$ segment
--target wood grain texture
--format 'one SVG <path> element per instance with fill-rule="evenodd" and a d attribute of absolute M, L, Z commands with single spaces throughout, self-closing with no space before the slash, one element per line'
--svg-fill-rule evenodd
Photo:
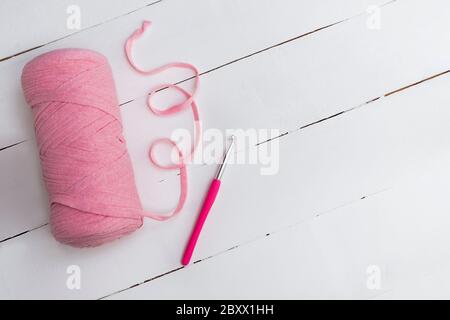
<path fill-rule="evenodd" d="M 206 126 L 217 128 L 278 128 L 282 130 L 296 129 L 297 123 L 307 123 L 340 110 L 342 105 L 352 106 L 371 97 L 369 93 L 365 93 L 366 96 L 349 101 L 343 101 L 350 96 L 344 91 L 334 90 L 339 97 L 324 97 L 328 101 L 319 101 L 307 108 L 296 107 L 292 102 L 297 100 L 298 106 L 308 105 L 315 99 L 314 95 L 318 95 L 316 83 L 310 83 L 310 73 L 288 73 L 289 80 L 293 85 L 298 84 L 298 88 L 285 86 L 285 81 L 281 81 L 288 68 L 307 68 L 310 60 L 298 59 L 300 55 L 306 58 L 317 50 L 319 43 L 311 39 L 303 38 L 309 43 L 300 46 L 292 44 L 285 48 L 276 48 L 275 57 L 269 52 L 242 61 L 235 67 L 230 66 L 205 75 L 201 85 L 202 92 L 209 92 L 209 95 L 199 95 L 199 103 L 204 112 Z M 131 154 L 136 159 L 135 166 L 141 174 L 137 175 L 143 184 L 142 190 L 159 190 L 159 182 L 167 177 L 167 173 L 150 169 L 144 152 L 152 137 L 163 136 L 171 133 L 173 128 L 186 126 L 188 117 L 161 120 L 150 116 L 144 104 L 143 94 L 147 89 L 142 87 L 140 98 L 123 106 L 125 132 Z M 43 224 L 47 222 L 48 211 L 45 197 L 40 189 L 33 186 L 40 185 L 40 171 L 33 171 L 26 174 L 34 182 L 19 186 L 23 191 L 16 190 L 12 193 L 18 196 L 32 194 L 28 197 L 40 200 L 27 204 L 36 212 L 32 219 L 28 219 L 28 210 L 16 209 L 18 197 L 5 197 L 4 201 L 9 209 L 6 213 L 23 215 L 23 219 L 7 219 L 0 233 L 3 239 Z M 19 156 L 30 162 L 28 167 L 38 167 L 38 161 L 33 141 L 27 141 L 31 146 L 22 145 L 23 153 Z M 25 130 L 31 131 L 32 127 L 27 106 L 23 105 L 23 117 L 20 121 L 24 124 L 13 127 L 25 134 Z M 11 121 L 5 120 L 4 131 L 15 120 L 22 118 L 15 102 L 7 105 L 11 107 Z M 129 71 L 129 82 L 139 83 L 143 86 L 145 82 L 153 82 L 153 79 L 137 77 Z M 12 176 L 22 174 L 22 165 L 18 166 L 6 160 L 11 166 L 8 171 Z M 353 22 L 352 26 L 364 30 L 364 16 Z M 143 199 L 153 203 L 160 196 L 158 192 L 152 196 L 143 195 Z M 165 200 L 168 196 L 165 191 L 161 196 L 162 203 L 173 204 L 172 198 Z M 121 65 L 126 63 L 119 52 L 114 59 Z M 323 63 L 329 63 L 327 51 L 323 51 Z M 332 82 L 331 86 L 341 86 L 336 78 L 331 78 Z M 126 84 L 118 77 L 118 88 Z M 261 109 L 265 110 L 258 118 L 254 115 Z M 283 56 L 286 63 L 278 62 L 274 65 L 274 61 L 283 61 Z M 21 93 L 17 92 L 19 99 L 23 100 Z M 169 190 L 175 186 L 172 185 L 163 190 Z M 330 50 L 337 46 L 331 43 Z M 237 92 L 227 96 L 226 92 Z M 342 54 L 343 58 L 347 54 L 345 50 Z M 288 110 L 292 116 L 285 115 Z M 268 82 L 261 82 L 265 77 Z M 241 88 L 248 88 L 247 93 Z M 247 105 L 244 110 L 240 105 Z M 279 95 L 283 98 L 277 101 Z M 29 131 L 29 137 L 34 134 Z M 235 113 L 242 112 L 240 116 Z M 281 90 L 275 95 L 276 90 Z M 15 153 L 14 149 L 9 151 Z M 269 92 L 268 87 L 272 88 Z"/>
<path fill-rule="evenodd" d="M 448 270 L 450 262 L 448 246 L 445 242 L 450 224 L 450 220 L 447 213 L 450 208 L 448 203 L 441 203 L 439 199 L 446 194 L 429 193 L 429 189 L 438 186 L 444 190 L 449 189 L 450 171 L 435 170 L 434 165 L 450 159 L 447 151 L 430 161 L 431 167 L 424 166 L 421 172 L 416 172 L 390 189 L 329 211 L 322 215 L 255 239 L 184 269 L 177 270 L 163 277 L 152 279 L 135 287 L 107 297 L 111 299 L 305 299 L 418 298 L 442 298 L 448 296 Z M 380 268 L 380 288 L 375 288 L 367 285 L 372 267 Z"/>
<path fill-rule="evenodd" d="M 200 71 L 205 72 L 268 47 L 364 12 L 367 5 L 374 2 L 369 0 L 346 0 L 342 4 L 330 0 L 324 1 L 319 5 L 311 5 L 316 2 L 311 0 L 295 1 L 278 1 L 264 0 L 234 1 L 199 0 L 189 1 L 170 0 L 161 2 L 79 33 L 6 61 L 0 62 L 0 84 L 2 95 L 2 116 L 0 120 L 0 146 L 5 146 L 33 137 L 29 108 L 26 105 L 21 91 L 20 82 L 21 70 L 26 62 L 41 53 L 63 47 L 84 47 L 96 50 L 107 56 L 114 72 L 119 100 L 123 103 L 144 95 L 151 87 L 164 81 L 175 82 L 185 79 L 191 75 L 176 72 L 150 78 L 137 76 L 125 59 L 123 49 L 124 41 L 146 18 L 155 21 L 152 30 L 136 46 L 136 60 L 144 67 L 154 67 L 170 61 L 187 61 L 196 65 Z M 276 17 L 283 17 L 284 24 L 267 24 Z M 360 29 L 365 28 L 365 20 L 360 20 Z M 383 3 L 387 0 L 377 0 L 376 3 Z M 258 12 L 251 12 L 258 7 Z"/>
<path fill-rule="evenodd" d="M 417 25 L 409 24 L 407 28 L 398 30 L 396 22 L 408 6 L 399 3 L 386 8 L 383 17 L 385 27 L 379 31 L 365 29 L 365 16 L 360 17 L 310 38 L 305 38 L 208 74 L 203 77 L 201 90 L 208 95 L 199 95 L 199 105 L 205 109 L 204 120 L 206 128 L 277 128 L 283 131 L 294 131 L 303 126 L 361 105 L 376 98 L 423 77 L 422 57 L 429 49 L 412 56 L 410 64 L 398 64 L 403 57 L 391 58 L 393 52 L 401 51 L 407 44 L 406 40 L 392 48 L 396 38 L 409 36 L 411 30 L 415 32 L 409 43 L 412 47 L 418 37 L 426 41 L 430 35 L 419 33 L 425 23 L 418 19 Z M 176 195 L 169 197 L 165 191 L 177 187 L 173 184 L 161 189 L 160 181 L 174 174 L 150 169 L 145 153 L 146 147 L 153 137 L 170 135 L 174 128 L 183 127 L 188 123 L 189 116 L 162 120 L 150 115 L 144 105 L 144 96 L 122 107 L 126 138 L 135 168 L 144 204 L 150 207 L 156 203 L 162 203 L 164 209 L 174 203 Z M 11 193 L 17 197 L 5 197 L 3 201 L 9 210 L 4 214 L 21 215 L 21 219 L 6 219 L 1 235 L 3 239 L 46 223 L 48 212 L 46 198 L 41 189 L 34 187 L 41 184 L 39 169 L 26 173 L 30 183 L 19 185 Z M 11 156 L 24 158 L 19 166 L 5 159 L 10 167 L 7 171 L 12 177 L 23 174 L 23 162 L 31 161 L 26 167 L 39 168 L 33 140 L 21 147 L 23 151 L 18 156 L 14 150 L 10 150 Z M 444 68 L 439 59 L 429 59 L 425 63 L 429 64 L 430 74 Z M 25 205 L 18 197 L 25 196 L 39 201 L 28 202 L 29 210 L 17 207 Z M 426 8 L 418 1 L 416 11 L 417 17 Z M 436 14 L 434 21 L 442 25 L 446 19 L 442 13 L 442 22 Z M 372 64 L 377 54 L 384 63 Z M 386 47 L 390 50 L 374 51 L 372 47 Z M 436 48 L 439 58 L 446 48 Z M 30 209 L 35 213 L 32 219 L 28 219 Z M 364 68 L 354 68 L 357 60 Z M 327 89 L 327 95 L 322 94 L 324 85 Z M 31 124 L 17 128 L 32 128 Z M 331 60 L 329 52 L 335 52 Z M 353 37 L 345 36 L 352 31 Z M 410 20 L 411 14 L 403 17 Z M 351 46 L 358 50 L 348 50 Z M 309 58 L 315 56 L 314 62 Z"/>
<path fill-rule="evenodd" d="M 418 296 L 422 287 L 433 292 L 425 296 L 444 297 L 448 295 L 447 287 L 438 289 L 439 278 L 446 282 L 445 271 L 448 265 L 447 232 L 449 224 L 446 195 L 450 173 L 447 165 L 450 155 L 448 148 L 450 46 L 444 39 L 449 25 L 446 13 L 450 7 L 446 1 L 398 0 L 381 8 L 381 30 L 368 30 L 365 9 L 373 1 L 182 1 L 166 0 L 0 63 L 0 78 L 2 106 L 0 121 L 0 146 L 9 147 L 0 151 L 0 245 L 0 298 L 384 298 Z M 88 47 L 106 53 L 114 69 L 122 111 L 125 133 L 137 178 L 138 188 L 145 208 L 167 210 L 176 200 L 172 191 L 179 187 L 176 174 L 156 171 L 149 166 L 145 151 L 153 137 L 170 135 L 174 128 L 184 127 L 189 123 L 189 114 L 163 120 L 150 116 L 144 105 L 146 89 L 163 80 L 137 77 L 127 67 L 121 49 L 123 39 L 146 17 L 155 22 L 155 29 L 138 44 L 136 57 L 143 65 L 154 66 L 173 59 L 190 61 L 198 65 L 203 72 L 198 100 L 206 128 L 276 128 L 286 135 L 258 147 L 279 145 L 279 173 L 272 176 L 262 176 L 258 165 L 232 165 L 226 172 L 221 194 L 210 217 L 195 255 L 196 264 L 184 269 L 180 268 L 179 260 L 205 191 L 216 169 L 215 165 L 194 165 L 189 168 L 190 192 L 184 213 L 167 224 L 147 220 L 142 229 L 131 236 L 99 248 L 80 250 L 57 244 L 51 236 L 47 224 L 48 210 L 28 113 L 18 86 L 18 75 L 25 61 L 41 52 L 64 46 Z M 82 290 L 68 290 L 66 286 L 66 268 L 74 263 L 82 269 Z M 367 267 L 373 265 L 381 267 L 383 279 L 381 290 L 367 289 Z M 186 79 L 187 75 L 167 75 L 174 82 Z M 411 282 L 420 279 L 416 288 Z M 189 89 L 190 81 L 182 84 Z"/>
<path fill-rule="evenodd" d="M 0 2 L 0 10 L 1 14 L 0 27 L 0 36 L 3 42 L 0 48 L 0 61 L 4 61 L 39 47 L 43 47 L 50 43 L 54 42 L 79 32 L 118 18 L 153 4 L 158 0 L 131 0 L 123 1 L 119 0 L 101 1 L 77 0 L 78 1 L 60 0 L 45 0 L 41 1 L 37 4 L 31 3 L 27 0 L 5 0 Z M 79 28 L 68 27 L 67 22 L 73 12 L 70 7 L 74 5 L 78 7 L 80 15 L 80 24 Z"/>
<path fill-rule="evenodd" d="M 441 78 L 438 83 L 428 83 L 401 94 L 377 101 L 371 108 L 365 108 L 298 133 L 286 136 L 280 145 L 281 169 L 279 175 L 268 177 L 261 176 L 257 166 L 233 165 L 228 171 L 227 181 L 233 182 L 224 183 L 221 197 L 203 235 L 205 239 L 198 248 L 196 255 L 197 259 L 203 259 L 282 228 L 310 219 L 319 214 L 325 219 L 333 214 L 326 212 L 336 207 L 353 202 L 365 196 L 394 187 L 398 183 L 417 171 L 421 166 L 429 164 L 446 152 L 447 139 L 442 139 L 442 133 L 446 131 L 450 115 L 447 107 L 450 97 L 447 90 L 449 83 L 448 78 Z M 2 246 L 1 270 L 7 277 L 1 295 L 8 297 L 32 297 L 37 295 L 48 298 L 54 297 L 73 298 L 81 297 L 96 298 L 107 295 L 179 267 L 179 257 L 195 212 L 200 204 L 200 199 L 215 168 L 211 167 L 202 167 L 192 171 L 193 184 L 200 187 L 193 189 L 184 214 L 172 223 L 162 224 L 147 222 L 142 230 L 131 237 L 91 250 L 80 250 L 67 247 L 56 243 L 45 227 L 6 242 Z M 65 268 L 71 264 L 80 265 L 83 271 L 84 289 L 79 292 L 65 289 Z M 434 95 L 438 97 L 434 102 L 434 107 L 424 114 L 422 109 Z M 322 255 L 332 255 L 336 250 L 331 248 L 316 253 Z M 350 226 L 354 225 L 351 219 L 341 223 Z M 351 257 L 357 261 L 361 257 L 355 252 Z M 232 183 L 238 178 L 247 183 Z M 37 273 L 40 277 L 30 276 Z"/>

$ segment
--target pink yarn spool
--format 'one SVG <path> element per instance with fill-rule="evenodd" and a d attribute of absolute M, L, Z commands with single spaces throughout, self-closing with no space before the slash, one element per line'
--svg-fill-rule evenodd
<path fill-rule="evenodd" d="M 31 61 L 24 67 L 22 75 L 22 85 L 25 97 L 34 114 L 35 130 L 44 179 L 49 195 L 51 213 L 50 222 L 52 232 L 57 241 L 77 247 L 91 247 L 116 239 L 137 229 L 143 224 L 143 215 L 158 220 L 165 220 L 180 212 L 185 202 L 187 190 L 187 174 L 183 155 L 174 142 L 166 138 L 158 139 L 154 143 L 168 143 L 177 149 L 180 157 L 179 163 L 168 166 L 158 164 L 153 157 L 151 147 L 149 153 L 150 159 L 155 165 L 163 169 L 180 169 L 181 190 L 178 204 L 171 214 L 164 215 L 143 211 L 135 184 L 133 172 L 122 131 L 121 118 L 111 69 L 106 58 L 97 52 L 81 49 L 60 49 L 39 56 Z M 159 86 L 149 94 L 148 106 L 156 115 L 168 115 L 192 107 L 194 119 L 198 120 L 198 111 L 193 98 L 198 82 L 198 71 L 191 65 L 184 63 L 173 63 L 148 71 L 141 70 L 132 62 L 131 51 L 133 43 L 151 23 L 145 21 L 141 28 L 135 31 L 127 41 L 125 48 L 128 60 L 133 68 L 141 74 L 152 75 L 170 68 L 187 68 L 194 71 L 195 75 L 194 93 L 190 94 L 178 86 L 169 84 Z M 151 98 L 156 91 L 165 87 L 179 90 L 187 98 L 182 104 L 172 106 L 165 110 L 156 109 L 151 103 Z M 191 154 L 195 150 L 200 132 L 199 121 L 195 123 L 197 138 L 191 150 Z"/>
<path fill-rule="evenodd" d="M 43 176 L 48 190 L 51 210 L 50 222 L 52 233 L 58 241 L 78 247 L 95 246 L 120 237 L 137 229 L 142 225 L 141 206 L 135 185 L 133 173 L 122 132 L 121 121 L 112 73 L 106 58 L 100 54 L 92 51 L 79 49 L 61 49 L 44 54 L 29 62 L 24 68 L 22 76 L 22 84 L 25 97 L 34 114 L 36 138 L 42 164 Z"/>

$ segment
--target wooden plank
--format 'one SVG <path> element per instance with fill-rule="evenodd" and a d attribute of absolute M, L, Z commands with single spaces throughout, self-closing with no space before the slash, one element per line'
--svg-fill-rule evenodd
<path fill-rule="evenodd" d="M 185 268 L 108 297 L 112 299 L 306 299 L 362 299 L 374 297 L 378 299 L 433 298 L 448 298 L 448 269 L 450 265 L 448 242 L 448 230 L 450 226 L 449 203 L 445 201 L 450 184 L 450 171 L 448 167 L 450 152 L 441 149 L 428 163 L 409 172 L 407 177 L 388 190 L 330 211 L 320 216 L 260 238 Z"/>
<path fill-rule="evenodd" d="M 25 63 L 39 54 L 53 49 L 65 47 L 81 47 L 99 51 L 107 56 L 113 68 L 120 102 L 125 102 L 144 95 L 151 87 L 164 81 L 175 82 L 183 79 L 191 75 L 170 72 L 159 77 L 141 77 L 131 70 L 124 57 L 123 46 L 125 40 L 146 18 L 154 21 L 153 30 L 136 45 L 136 59 L 144 67 L 154 67 L 170 61 L 187 61 L 193 63 L 203 72 L 273 45 L 365 11 L 366 7 L 373 4 L 380 4 L 387 0 L 348 0 L 339 2 L 328 0 L 318 3 L 312 0 L 290 1 L 256 0 L 236 1 L 186 1 L 170 0 L 147 7 L 134 13 L 79 33 L 20 56 L 0 63 L 0 97 L 2 105 L 0 121 L 0 148 L 33 137 L 29 109 L 22 97 L 20 79 L 21 71 Z M 365 19 L 361 19 L 358 28 L 365 30 Z M 267 23 L 280 17 L 284 18 L 282 23 Z"/>
<path fill-rule="evenodd" d="M 203 110 L 204 125 L 208 128 L 277 128 L 283 131 L 295 130 L 304 125 L 353 107 L 422 78 L 428 73 L 432 74 L 448 66 L 445 62 L 450 56 L 443 53 L 450 51 L 448 43 L 431 40 L 428 31 L 449 24 L 443 10 L 431 9 L 425 3 L 416 1 L 407 3 L 399 2 L 385 8 L 383 12 L 383 28 L 378 31 L 365 29 L 365 15 L 311 37 L 302 39 L 219 70 L 204 75 L 198 101 Z M 163 188 L 159 181 L 175 175 L 171 172 L 161 172 L 150 167 L 146 157 L 146 147 L 154 137 L 170 135 L 173 129 L 190 125 L 190 114 L 168 120 L 150 116 L 142 97 L 122 107 L 126 138 L 135 169 L 143 203 L 150 209 L 159 203 L 165 209 L 175 202 L 177 195 L 166 191 L 177 190 L 176 181 Z M 30 187 L 40 185 L 40 171 L 31 172 L 27 172 L 28 182 L 26 186 L 18 185 L 11 197 L 5 197 L 4 201 L 9 209 L 5 214 L 6 218 L 0 229 L 0 240 L 46 223 L 48 214 L 46 202 L 41 190 Z M 8 174 L 19 176 L 23 174 L 22 166 L 38 168 L 35 146 L 33 140 L 21 145 L 22 151 L 5 150 L 0 153 L 0 162 L 3 152 L 14 153 L 5 159 L 21 157 L 17 164 L 3 159 L 4 167 L 9 167 Z M 418 18 L 428 10 L 434 12 L 433 27 L 424 28 L 425 22 Z M 405 57 L 394 53 L 401 52 L 406 47 L 411 54 Z M 36 199 L 25 204 L 21 202 L 22 197 Z M 34 213 L 34 219 L 28 219 L 29 211 Z M 9 184 L 2 184 L 2 190 L 10 188 Z M 18 128 L 33 127 L 24 123 Z M 403 20 L 408 27 L 397 24 Z M 396 42 L 399 37 L 405 40 L 400 43 Z M 411 10 L 408 15 L 403 14 L 407 9 Z M 384 46 L 386 50 L 373 50 Z M 161 190 L 156 195 L 154 190 Z"/>
<path fill-rule="evenodd" d="M 0 50 L 0 61 L 3 61 L 23 52 L 59 39 L 103 23 L 144 7 L 157 1 L 155 0 L 132 0 L 122 1 L 118 0 L 108 1 L 100 1 L 78 0 L 75 2 L 68 0 L 43 0 L 37 5 L 26 0 L 4 0 L 0 2 L 0 37 L 3 41 Z M 80 24 L 75 26 L 73 18 L 80 17 Z M 74 4 L 77 8 L 73 8 Z"/>
<path fill-rule="evenodd" d="M 450 118 L 449 76 L 444 76 L 375 102 L 371 105 L 286 136 L 280 139 L 280 172 L 275 176 L 262 176 L 256 165 L 233 165 L 227 171 L 226 182 L 197 249 L 195 259 L 202 259 L 269 233 L 322 214 L 324 220 L 334 215 L 324 213 L 336 207 L 391 187 L 413 175 L 425 166 L 444 166 L 435 159 L 448 159 L 448 122 Z M 52 239 L 47 226 L 1 244 L 0 249 L 0 273 L 3 285 L 0 289 L 0 296 L 4 298 L 53 298 L 98 298 L 178 268 L 184 245 L 203 194 L 216 166 L 200 166 L 192 170 L 191 193 L 184 214 L 169 223 L 146 222 L 142 230 L 129 237 L 95 249 L 81 250 L 58 244 Z M 82 290 L 68 290 L 65 285 L 67 267 L 74 264 L 81 267 L 83 280 Z M 351 233 L 352 220 L 343 220 L 342 234 Z M 397 250 L 406 250 L 410 243 L 399 241 Z M 343 250 L 349 240 L 345 239 L 335 248 Z M 445 208 L 442 201 L 436 201 L 433 206 Z M 350 293 L 357 289 L 345 282 Z M 391 221 L 396 228 L 400 221 Z M 408 211 L 403 211 L 403 217 L 408 217 Z M 173 188 L 178 183 L 173 177 Z M 356 228 L 358 234 L 363 231 Z"/>
<path fill-rule="evenodd" d="M 48 214 L 44 213 L 49 211 L 48 204 L 48 198 L 40 174 L 40 166 L 38 156 L 38 150 L 36 150 L 35 144 L 29 143 L 17 145 L 17 148 L 7 149 L 0 155 L 0 201 L 1 205 L 0 216 L 0 232 L 2 239 L 10 237 L 37 227 L 47 223 L 48 219 Z"/>

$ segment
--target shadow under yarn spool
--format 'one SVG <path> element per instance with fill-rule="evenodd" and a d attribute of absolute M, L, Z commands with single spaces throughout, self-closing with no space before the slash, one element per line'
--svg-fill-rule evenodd
<path fill-rule="evenodd" d="M 49 194 L 51 211 L 50 221 L 52 233 L 58 241 L 77 247 L 86 247 L 95 246 L 116 239 L 137 229 L 143 225 L 142 208 L 134 180 L 134 176 L 122 131 L 121 119 L 112 72 L 107 60 L 103 55 L 93 51 L 82 49 L 60 49 L 39 56 L 31 61 L 24 67 L 22 75 L 22 85 L 25 97 L 34 114 L 35 130 L 44 179 Z"/>

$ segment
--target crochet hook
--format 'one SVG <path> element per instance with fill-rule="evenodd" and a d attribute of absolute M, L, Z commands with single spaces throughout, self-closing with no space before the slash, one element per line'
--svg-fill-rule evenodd
<path fill-rule="evenodd" d="M 190 261 L 198 239 L 205 221 L 212 206 L 215 200 L 221 185 L 221 179 L 227 163 L 230 153 L 235 141 L 235 137 L 231 135 L 231 142 L 228 148 L 225 153 L 223 160 L 219 167 L 219 168 L 215 177 L 212 181 L 209 189 L 207 193 L 200 212 L 193 230 L 184 253 L 182 260 L 182 265 L 188 265 Z"/>

